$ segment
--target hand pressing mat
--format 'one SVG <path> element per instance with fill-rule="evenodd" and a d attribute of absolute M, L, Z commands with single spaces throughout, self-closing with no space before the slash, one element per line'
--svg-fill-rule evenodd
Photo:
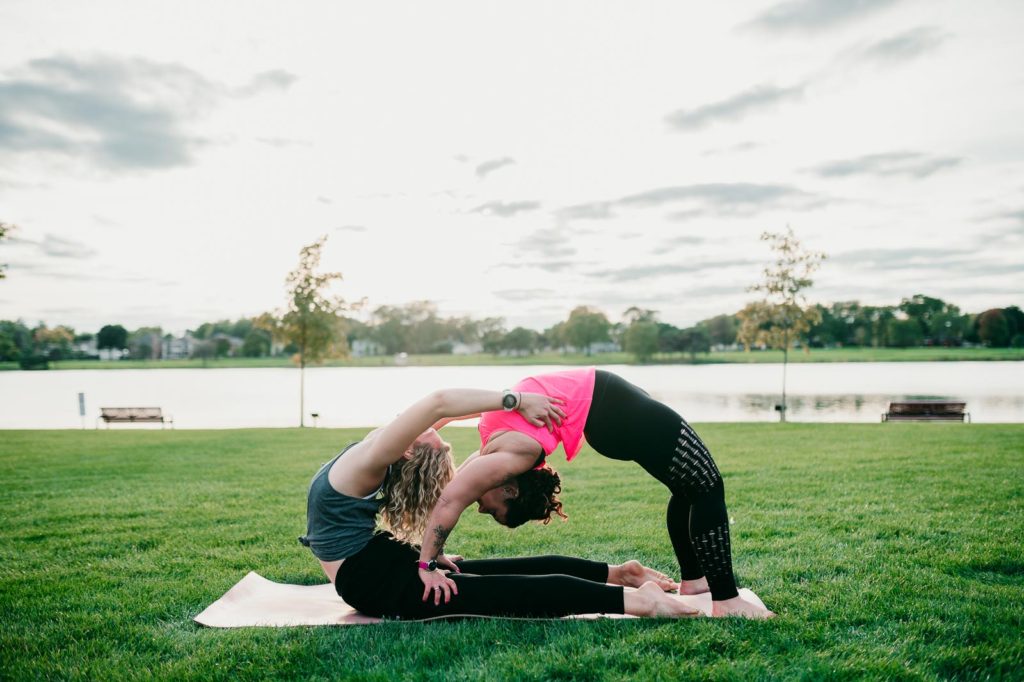
<path fill-rule="evenodd" d="M 315 585 L 293 585 L 273 582 L 251 571 L 219 599 L 193 619 L 203 626 L 223 628 L 248 627 L 277 627 L 323 625 L 356 625 L 380 623 L 382 619 L 363 615 L 347 604 L 339 597 L 331 583 Z M 709 615 L 711 607 L 710 593 L 700 595 L 676 597 Z M 619 614 L 587 614 L 568 618 L 586 619 L 605 618 L 632 618 Z M 749 589 L 739 589 L 740 595 L 749 601 L 763 606 L 761 600 Z"/>

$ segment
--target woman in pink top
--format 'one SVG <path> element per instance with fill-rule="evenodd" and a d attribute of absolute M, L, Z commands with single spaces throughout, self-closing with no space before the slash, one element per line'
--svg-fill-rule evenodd
<path fill-rule="evenodd" d="M 600 454 L 615 459 L 636 462 L 671 491 L 667 515 L 668 532 L 681 570 L 680 593 L 691 594 L 711 591 L 713 616 L 771 617 L 771 611 L 742 599 L 738 594 L 732 567 L 728 517 L 721 474 L 705 445 L 681 415 L 615 374 L 589 367 L 528 377 L 504 393 L 503 412 L 485 412 L 480 419 L 481 450 L 463 463 L 454 479 L 444 488 L 428 522 L 420 557 L 424 562 L 440 557 L 446 540 L 462 512 L 475 501 L 481 513 L 487 513 L 504 525 L 514 527 L 535 519 L 547 523 L 553 513 L 564 517 L 559 499 L 560 479 L 545 463 L 545 459 L 561 443 L 570 462 L 578 453 L 585 439 Z M 554 420 L 548 428 L 532 425 L 515 412 L 521 392 L 535 392 L 563 401 L 564 418 Z M 447 596 L 453 585 L 444 573 L 420 571 L 420 578 L 428 589 L 437 589 Z"/>

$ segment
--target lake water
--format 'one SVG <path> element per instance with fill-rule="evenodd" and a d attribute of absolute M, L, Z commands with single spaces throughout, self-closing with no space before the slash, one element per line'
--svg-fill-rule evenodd
<path fill-rule="evenodd" d="M 0 371 L 0 428 L 81 428 L 77 393 L 86 393 L 86 426 L 93 429 L 100 407 L 158 406 L 174 418 L 176 428 L 286 427 L 298 425 L 299 373 L 297 369 L 257 369 L 75 370 L 32 372 Z M 789 421 L 808 422 L 877 422 L 891 400 L 934 398 L 964 400 L 974 422 L 1024 422 L 1024 362 L 929 362 L 921 363 L 807 363 L 788 366 Z M 320 368 L 306 369 L 306 413 L 318 412 L 320 427 L 370 426 L 385 423 L 418 398 L 440 387 L 505 388 L 524 376 L 564 368 L 550 367 L 471 366 L 467 367 Z M 671 406 L 690 421 L 777 421 L 773 406 L 779 400 L 782 366 L 771 364 L 722 364 L 718 365 L 606 366 Z M 156 425 L 114 426 L 118 428 L 160 428 Z"/>

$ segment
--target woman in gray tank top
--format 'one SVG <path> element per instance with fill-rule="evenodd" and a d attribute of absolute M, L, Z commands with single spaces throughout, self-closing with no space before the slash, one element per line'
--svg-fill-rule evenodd
<path fill-rule="evenodd" d="M 510 559 L 466 560 L 441 554 L 429 564 L 419 564 L 419 548 L 407 542 L 422 537 L 426 520 L 454 471 L 449 445 L 435 431 L 452 420 L 476 417 L 481 411 L 517 410 L 528 422 L 551 429 L 565 416 L 559 401 L 540 394 L 458 389 L 434 392 L 405 410 L 395 420 L 348 447 L 319 470 L 311 482 L 307 506 L 307 533 L 299 539 L 318 559 L 342 599 L 368 615 L 405 619 L 416 619 L 450 615 L 500 615 L 526 617 L 548 617 L 597 612 L 666 617 L 695 616 L 698 612 L 665 591 L 676 586 L 668 577 L 632 561 L 617 565 L 559 556 Z M 424 590 L 419 571 L 436 572 L 435 587 Z M 378 514 L 386 531 L 376 531 Z"/>

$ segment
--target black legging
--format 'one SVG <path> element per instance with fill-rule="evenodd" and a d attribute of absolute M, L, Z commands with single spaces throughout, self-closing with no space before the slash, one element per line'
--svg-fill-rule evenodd
<path fill-rule="evenodd" d="M 336 591 L 347 603 L 367 615 L 410 620 L 452 615 L 472 615 L 530 617 L 559 617 L 572 614 L 624 612 L 623 587 L 606 585 L 609 565 L 582 559 L 560 556 L 502 559 L 465 560 L 458 563 L 462 573 L 450 573 L 458 588 L 458 595 L 453 595 L 449 603 L 435 606 L 431 597 L 426 603 L 422 601 L 424 586 L 417 571 L 419 548 L 397 540 L 388 533 L 377 533 L 364 549 L 344 561 L 335 578 Z"/>
<path fill-rule="evenodd" d="M 667 514 L 668 530 L 684 581 L 706 576 L 714 600 L 727 599 L 738 595 L 732 568 L 728 518 L 722 478 L 707 448 L 686 421 L 671 408 L 651 398 L 646 392 L 616 375 L 597 369 L 593 397 L 584 432 L 587 442 L 599 453 L 610 458 L 636 462 L 671 491 Z"/>

